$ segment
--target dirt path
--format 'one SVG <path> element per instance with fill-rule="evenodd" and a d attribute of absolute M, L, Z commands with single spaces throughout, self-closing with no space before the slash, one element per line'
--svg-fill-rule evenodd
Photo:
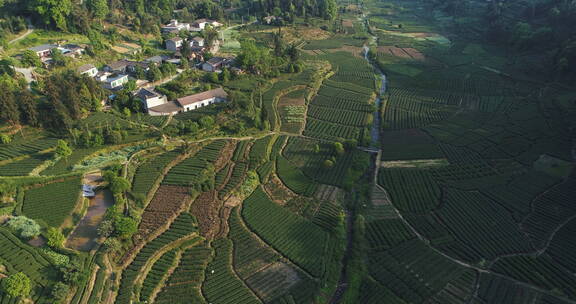
<path fill-rule="evenodd" d="M 34 32 L 35 29 L 31 23 L 30 19 L 27 19 L 27 26 L 28 28 L 26 32 L 18 37 L 8 42 L 8 44 L 12 44 L 25 38 L 29 35 Z"/>
<path fill-rule="evenodd" d="M 96 191 L 96 196 L 90 199 L 90 204 L 87 213 L 78 224 L 66 241 L 66 247 L 80 251 L 88 252 L 94 248 L 97 244 L 98 234 L 97 229 L 99 224 L 103 221 L 106 210 L 114 204 L 114 199 L 112 194 L 109 190 L 105 189 Z"/>

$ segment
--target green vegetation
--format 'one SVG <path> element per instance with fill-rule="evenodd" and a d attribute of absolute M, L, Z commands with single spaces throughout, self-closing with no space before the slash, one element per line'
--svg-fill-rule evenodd
<path fill-rule="evenodd" d="M 44 186 L 33 188 L 26 191 L 22 208 L 22 213 L 30 218 L 40 220 L 50 226 L 55 227 L 60 227 L 66 218 L 71 215 L 78 202 L 81 189 L 81 184 L 79 178 L 73 178 L 66 181 L 50 183 Z"/>

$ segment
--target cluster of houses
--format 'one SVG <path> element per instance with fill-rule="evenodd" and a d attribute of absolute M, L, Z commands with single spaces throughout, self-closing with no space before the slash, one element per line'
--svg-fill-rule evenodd
<path fill-rule="evenodd" d="M 92 64 L 81 65 L 77 70 L 79 74 L 94 78 L 105 88 L 111 90 L 120 90 L 130 80 L 130 76 L 134 76 L 140 69 L 146 72 L 154 65 L 159 65 L 165 62 L 176 64 L 180 64 L 182 56 L 181 50 L 186 40 L 179 37 L 166 40 L 166 49 L 175 53 L 171 56 L 164 55 L 154 56 L 142 61 L 136 61 L 124 59 L 109 63 L 100 70 Z M 216 89 L 180 98 L 174 101 L 168 101 L 166 96 L 159 93 L 152 88 L 140 87 L 133 93 L 136 98 L 140 99 L 145 109 L 151 116 L 172 115 L 193 110 L 216 103 L 225 102 L 228 94 L 221 88 Z M 204 54 L 208 52 L 214 53 L 218 51 L 219 43 L 217 39 L 209 47 L 205 39 L 199 36 L 191 39 L 188 42 L 192 51 L 188 59 L 194 59 L 199 63 L 196 67 L 208 72 L 219 72 L 226 67 L 239 74 L 243 71 L 234 67 L 235 59 L 220 57 L 213 57 L 204 62 Z M 69 44 L 64 45 L 46 44 L 31 48 L 42 60 L 46 65 L 50 64 L 53 49 L 59 49 L 64 56 L 77 57 L 83 54 L 85 49 L 80 46 Z M 199 32 L 210 26 L 215 28 L 223 25 L 214 20 L 200 19 L 192 23 L 181 23 L 176 20 L 172 20 L 161 28 L 163 33 L 179 33 L 183 30 L 193 32 Z"/>
<path fill-rule="evenodd" d="M 42 63 L 46 66 L 50 65 L 52 61 L 52 53 L 54 49 L 59 50 L 65 57 L 76 58 L 81 56 L 85 51 L 85 47 L 73 44 L 63 44 L 65 45 L 57 44 L 44 44 L 27 49 L 34 52 L 35 52 L 37 56 L 41 59 Z"/>
<path fill-rule="evenodd" d="M 169 101 L 165 95 L 159 93 L 152 88 L 142 87 L 133 92 L 133 95 L 141 101 L 144 108 L 149 115 L 156 116 L 172 115 L 197 109 L 206 106 L 227 101 L 227 93 L 221 88 L 219 88 L 180 98 L 174 101 Z M 94 78 L 102 83 L 104 87 L 112 90 L 120 88 L 130 80 L 128 74 L 134 72 L 136 66 L 140 66 L 145 70 L 149 68 L 140 62 L 125 60 L 120 60 L 106 65 L 101 72 L 93 64 L 87 64 L 78 68 L 78 73 Z"/>
<path fill-rule="evenodd" d="M 204 19 L 199 19 L 192 23 L 193 24 L 187 23 L 182 23 L 175 19 L 173 19 L 167 24 L 161 27 L 161 31 L 164 33 L 172 33 L 177 34 L 182 30 L 194 32 L 200 32 L 204 30 L 208 26 L 215 28 L 222 26 L 222 24 L 214 20 Z"/>

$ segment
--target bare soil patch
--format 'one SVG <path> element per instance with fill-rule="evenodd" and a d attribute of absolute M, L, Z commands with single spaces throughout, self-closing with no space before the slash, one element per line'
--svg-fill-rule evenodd
<path fill-rule="evenodd" d="M 350 27 L 350 28 L 354 26 L 353 21 L 349 19 L 345 19 L 342 21 L 342 25 L 345 27 Z"/>
<path fill-rule="evenodd" d="M 215 235 L 219 232 L 221 223 L 219 216 L 222 205 L 221 201 L 217 199 L 217 192 L 214 190 L 200 194 L 192 203 L 190 211 L 197 219 L 200 232 L 200 234 L 209 240 L 213 239 Z"/>
<path fill-rule="evenodd" d="M 264 185 L 264 189 L 268 194 L 272 200 L 276 203 L 280 205 L 284 205 L 290 200 L 298 195 L 293 192 L 285 186 L 282 182 L 277 176 L 276 174 L 272 174 L 268 183 Z"/>
<path fill-rule="evenodd" d="M 40 248 L 38 247 L 43 247 L 46 243 L 47 242 L 45 238 L 41 236 L 38 236 L 28 241 L 27 243 L 32 246 L 35 247 Z"/>
<path fill-rule="evenodd" d="M 340 201 L 344 198 L 344 192 L 339 188 L 334 186 L 328 185 L 320 185 L 317 190 L 314 196 L 316 198 L 320 200 L 325 200 L 330 201 L 334 203 L 336 203 Z"/>
<path fill-rule="evenodd" d="M 149 236 L 154 233 L 160 228 L 166 225 L 166 223 L 171 222 L 180 212 L 190 199 L 189 189 L 185 187 L 165 185 L 161 185 L 156 192 L 152 200 L 148 205 L 143 213 L 141 222 L 137 232 L 133 239 L 136 248 L 136 245 L 146 241 Z"/>

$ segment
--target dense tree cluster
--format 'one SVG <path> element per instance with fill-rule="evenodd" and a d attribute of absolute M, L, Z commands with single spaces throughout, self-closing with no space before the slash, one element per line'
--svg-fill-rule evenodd
<path fill-rule="evenodd" d="M 26 84 L 20 82 L 4 73 L 0 78 L 0 119 L 14 125 L 25 124 L 37 127 L 41 126 L 65 132 L 71 129 L 73 121 L 84 117 L 88 112 L 99 110 L 100 102 L 105 96 L 103 89 L 91 78 L 78 75 L 72 72 L 53 73 L 50 77 L 38 81 L 36 88 L 42 95 L 36 95 L 26 88 Z"/>

